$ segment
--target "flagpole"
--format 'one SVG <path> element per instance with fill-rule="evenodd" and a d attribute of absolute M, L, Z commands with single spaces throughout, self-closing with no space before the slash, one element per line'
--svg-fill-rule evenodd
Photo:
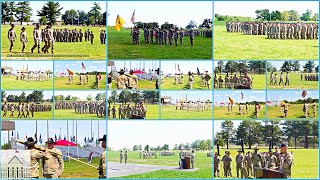
<path fill-rule="evenodd" d="M 91 137 L 89 138 L 92 138 L 92 119 L 91 122 Z"/>
<path fill-rule="evenodd" d="M 76 121 L 76 138 L 75 136 L 76 139 L 75 140 L 77 145 L 78 147 L 78 142 L 77 139 L 78 141 L 77 132 L 77 119 Z M 79 149 L 77 146 L 77 154 L 78 160 L 79 158 L 78 153 L 79 155 L 78 150 Z"/>
<path fill-rule="evenodd" d="M 47 140 L 49 137 L 49 121 L 47 119 Z"/>
<path fill-rule="evenodd" d="M 98 122 L 98 137 L 97 135 L 98 139 L 100 137 L 99 130 L 99 119 Z M 96 145 L 97 147 L 97 142 Z"/>
<path fill-rule="evenodd" d="M 68 124 L 69 120 L 67 120 L 67 139 L 69 142 L 69 124 L 68 126 L 69 122 Z M 68 147 L 67 152 L 68 150 L 68 156 L 70 156 L 69 151 L 69 145 L 66 147 Z M 70 158 L 68 158 L 69 163 L 70 162 Z"/>

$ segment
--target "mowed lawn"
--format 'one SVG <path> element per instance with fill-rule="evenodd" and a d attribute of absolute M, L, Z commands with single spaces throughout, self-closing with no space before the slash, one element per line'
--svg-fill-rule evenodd
<path fill-rule="evenodd" d="M 289 73 L 290 81 L 290 86 L 286 85 L 287 86 L 280 84 L 282 85 L 279 85 L 280 77 L 281 72 L 274 72 L 274 74 L 277 73 L 278 81 L 278 85 L 270 85 L 270 72 L 268 72 L 268 89 L 309 89 L 307 90 L 314 89 L 318 89 L 318 81 L 305 81 L 303 76 L 303 80 L 301 82 L 301 73 Z M 284 82 L 285 84 L 285 79 L 286 73 L 283 74 L 284 78 Z"/>
<path fill-rule="evenodd" d="M 243 114 L 241 115 L 239 111 L 239 106 L 235 105 L 233 107 L 233 111 L 230 115 L 228 112 L 228 107 L 214 107 L 214 119 L 220 119 L 218 120 L 229 119 L 237 120 L 252 119 L 256 119 L 255 114 L 254 116 L 255 109 L 254 105 L 250 105 L 248 114 Z M 262 110 L 261 110 L 259 115 L 259 119 L 265 119 L 266 117 L 266 108 L 265 104 L 261 105 L 263 106 Z M 246 113 L 245 106 L 244 108 L 244 113 Z"/>
<path fill-rule="evenodd" d="M 109 27 L 108 32 L 108 58 L 111 59 L 212 59 L 212 38 L 207 38 L 199 36 L 196 36 L 194 40 L 194 46 L 190 46 L 190 38 L 186 35 L 184 39 L 184 44 L 177 47 L 173 44 L 172 46 L 168 45 L 147 44 L 144 40 L 143 30 L 140 29 L 140 45 L 134 45 L 132 41 L 132 35 L 130 37 L 131 29 L 123 29 L 119 32 L 114 29 L 113 27 Z"/>
<path fill-rule="evenodd" d="M 102 117 L 97 117 L 97 115 L 95 114 L 79 114 L 75 113 L 74 109 L 67 109 L 65 110 L 54 110 L 54 118 L 56 119 L 106 119 L 106 117 L 104 116 L 101 118 Z"/>
<path fill-rule="evenodd" d="M 176 170 L 159 170 L 151 172 L 141 174 L 119 177 L 122 178 L 212 178 L 212 157 L 207 157 L 207 152 L 200 151 L 196 151 L 195 154 L 196 155 L 195 168 L 200 168 L 196 171 L 192 172 L 188 172 Z M 154 158 L 148 159 L 139 158 L 139 152 L 129 151 L 128 154 L 128 163 L 143 164 L 153 165 L 168 166 L 179 167 L 179 152 L 177 151 L 174 156 L 160 156 L 158 151 L 157 159 Z M 119 162 L 120 158 L 119 157 L 120 151 L 108 151 L 108 161 L 113 162 Z"/>
<path fill-rule="evenodd" d="M 29 81 L 16 80 L 16 77 L 14 76 L 2 76 L 2 89 L 7 90 L 22 90 L 20 89 L 27 90 L 52 90 L 53 86 L 53 80 L 41 81 Z"/>
<path fill-rule="evenodd" d="M 159 119 L 159 105 L 149 104 L 143 104 L 146 106 L 147 110 L 146 120 L 147 119 Z M 112 118 L 112 112 L 111 110 L 109 120 L 119 120 L 119 116 L 118 111 L 119 106 L 118 104 L 114 105 L 116 106 L 116 111 L 117 109 L 116 114 L 117 118 Z M 111 104 L 111 109 L 113 108 L 113 104 Z M 131 106 L 135 105 L 133 104 L 129 105 Z"/>
<path fill-rule="evenodd" d="M 9 52 L 10 43 L 7 37 L 7 33 L 10 28 L 10 25 L 2 25 L 2 59 L 26 60 L 35 59 L 46 59 L 44 60 L 52 59 L 56 60 L 58 59 L 62 60 L 71 59 L 83 59 L 106 60 L 106 44 L 101 44 L 100 40 L 100 36 L 99 27 L 83 26 L 53 26 L 53 29 L 64 29 L 64 28 L 81 30 L 84 31 L 89 29 L 93 32 L 95 36 L 94 41 L 94 45 L 89 42 L 85 42 L 83 37 L 82 42 L 67 42 L 69 43 L 61 42 L 55 42 L 54 47 L 54 56 L 51 56 L 51 49 L 49 50 L 50 54 L 43 54 L 45 53 L 38 54 L 37 49 L 34 52 L 34 54 L 31 54 L 31 48 L 34 46 L 33 33 L 34 26 L 18 26 L 14 27 L 18 37 L 13 48 L 13 53 Z M 29 41 L 27 44 L 24 55 L 22 52 L 22 44 L 20 41 L 20 33 L 22 27 L 25 27 L 28 37 Z M 43 47 L 45 43 L 43 41 L 40 46 Z M 102 27 L 102 31 L 106 29 L 105 27 Z M 41 26 L 42 29 L 47 26 Z M 15 56 L 10 58 L 10 55 Z"/>
<path fill-rule="evenodd" d="M 306 119 L 304 116 L 303 108 L 303 104 L 290 104 L 289 110 L 288 113 L 288 119 Z M 282 111 L 280 106 L 274 107 L 276 106 L 268 106 L 268 119 L 279 119 L 277 118 L 283 119 L 284 117 L 284 112 Z M 316 118 L 314 116 L 312 108 L 312 104 L 310 104 L 309 112 L 309 116 L 308 119 L 316 119 L 318 118 L 318 103 L 317 105 L 316 114 Z"/>
<path fill-rule="evenodd" d="M 176 106 L 168 105 L 170 106 L 161 106 L 161 119 L 168 120 L 173 120 L 180 119 L 187 120 L 192 119 L 211 120 L 212 118 L 212 108 L 211 110 L 201 111 L 194 111 L 180 110 L 176 110 Z"/>
<path fill-rule="evenodd" d="M 318 60 L 318 40 L 287 40 L 267 39 L 267 35 L 245 35 L 242 33 L 228 33 L 226 30 L 226 26 L 225 22 L 214 22 L 214 59 L 217 60 L 288 60 L 286 59 L 294 60 Z"/>
<path fill-rule="evenodd" d="M 54 88 L 60 90 L 69 89 L 67 90 L 84 89 L 97 89 L 97 85 L 95 82 L 95 77 L 96 76 L 92 75 L 89 81 L 89 84 L 87 84 L 81 85 L 80 82 L 79 76 L 75 76 L 74 79 L 74 84 L 69 85 L 68 77 L 55 77 L 54 80 Z M 98 89 L 106 89 L 106 82 L 105 75 L 102 75 L 102 79 L 100 82 L 100 88 Z"/>
<path fill-rule="evenodd" d="M 248 76 L 251 76 L 253 80 L 252 87 L 252 89 L 260 90 L 263 89 L 263 90 L 266 89 L 266 75 L 264 74 L 251 74 Z M 221 74 L 222 77 L 225 82 L 225 75 L 227 74 Z M 217 79 L 219 78 L 220 74 L 217 74 Z M 225 87 L 224 84 L 223 87 Z M 220 89 L 215 89 L 218 90 Z M 229 75 L 230 77 L 230 74 Z M 238 74 L 237 75 L 238 77 Z"/>
<path fill-rule="evenodd" d="M 316 179 L 319 177 L 318 170 L 319 172 L 319 167 L 318 158 L 319 150 L 317 149 L 294 149 L 291 147 L 289 147 L 289 152 L 293 152 L 294 156 L 294 164 L 292 167 L 292 179 Z M 234 148 L 235 149 L 229 149 L 227 150 L 231 152 L 231 157 L 233 158 L 232 165 L 232 173 L 233 177 L 231 178 L 237 178 L 236 175 L 236 163 L 235 161 L 238 149 Z M 223 178 L 223 164 L 221 161 L 220 170 L 220 178 Z M 222 158 L 225 153 L 226 149 L 220 149 L 220 158 Z M 259 152 L 268 152 L 268 148 L 260 148 Z M 249 150 L 252 154 L 253 153 L 253 149 L 244 149 L 246 154 Z M 230 178 L 232 177 L 227 177 Z"/>
<path fill-rule="evenodd" d="M 156 82 L 155 81 L 145 80 L 139 80 L 138 84 L 138 88 L 136 89 L 141 89 L 145 90 L 156 89 L 156 84 L 155 86 Z M 118 88 L 117 87 L 116 81 L 113 81 L 112 85 L 112 89 L 114 90 Z"/>
<path fill-rule="evenodd" d="M 17 118 L 18 114 L 18 113 L 17 109 L 14 113 L 14 118 L 10 118 L 11 112 L 12 111 L 8 111 L 6 117 L 2 117 L 2 119 L 9 119 L 11 120 L 16 119 L 18 120 L 29 119 L 27 120 L 32 119 L 37 120 L 40 119 L 53 119 L 53 113 L 52 109 L 51 111 L 35 112 L 34 111 L 34 115 L 33 119 L 31 116 L 31 112 L 30 114 L 30 118 L 26 118 L 22 117 L 23 118 Z M 1 113 L 1 117 L 3 114 L 3 110 Z M 24 112 L 26 116 L 26 111 L 24 111 Z M 9 104 L 11 104 L 10 102 Z M 52 105 L 51 103 L 50 105 Z"/>
<path fill-rule="evenodd" d="M 188 80 L 189 79 L 188 75 L 183 75 L 183 84 L 175 84 L 175 77 L 171 77 L 165 78 L 162 80 L 161 89 L 170 90 L 176 90 L 189 89 L 189 85 Z M 207 86 L 204 85 L 204 80 L 203 83 L 201 79 L 199 76 L 195 75 L 195 82 L 193 85 L 193 89 L 196 90 L 202 90 L 202 89 L 206 90 L 208 89 Z M 212 85 L 213 78 L 211 78 L 209 82 L 210 82 L 210 88 L 211 90 L 213 86 Z M 211 77 L 213 76 L 211 75 L 210 75 Z"/>

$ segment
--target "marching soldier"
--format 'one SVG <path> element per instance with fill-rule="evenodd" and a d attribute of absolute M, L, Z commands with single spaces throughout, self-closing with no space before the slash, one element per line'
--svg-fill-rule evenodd
<path fill-rule="evenodd" d="M 214 159 L 214 177 L 220 177 L 220 166 L 221 160 L 220 156 L 216 151 Z"/>
<path fill-rule="evenodd" d="M 40 49 L 41 41 L 42 38 L 41 37 L 40 25 L 38 24 L 37 24 L 33 32 L 34 41 L 34 45 L 31 50 L 32 54 L 35 48 L 38 48 L 38 53 L 40 53 Z"/>
<path fill-rule="evenodd" d="M 24 53 L 25 48 L 28 41 L 28 39 L 27 34 L 25 30 L 27 28 L 23 27 L 22 27 L 21 31 L 22 31 L 20 34 L 20 40 L 22 43 L 23 44 L 22 49 L 22 53 Z"/>
<path fill-rule="evenodd" d="M 46 143 L 48 146 L 48 148 L 45 148 L 45 158 L 43 158 L 43 174 L 44 178 L 52 179 L 53 178 L 60 178 L 64 170 L 64 162 L 62 156 L 62 152 L 58 149 L 54 147 L 55 143 L 52 138 L 49 138 L 47 142 Z"/>
<path fill-rule="evenodd" d="M 7 102 L 4 102 L 4 104 L 2 108 L 4 112 L 4 115 L 3 113 L 2 117 L 6 117 L 7 111 L 8 111 L 8 107 Z"/>
<path fill-rule="evenodd" d="M 17 35 L 14 29 L 15 25 L 14 27 L 14 24 L 11 24 L 11 27 L 8 31 L 8 35 L 7 35 L 10 42 L 10 50 L 8 51 L 12 52 L 12 49 L 14 45 L 15 40 L 17 39 Z"/>
<path fill-rule="evenodd" d="M 98 141 L 102 141 L 102 145 L 101 146 L 105 149 L 103 153 L 102 154 L 99 165 L 98 169 L 99 171 L 99 178 L 104 178 L 105 180 L 106 176 L 106 135 L 104 135 L 103 138 L 98 139 Z"/>

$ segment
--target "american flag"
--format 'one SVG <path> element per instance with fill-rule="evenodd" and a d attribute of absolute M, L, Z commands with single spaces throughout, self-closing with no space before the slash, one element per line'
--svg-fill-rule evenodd
<path fill-rule="evenodd" d="M 134 23 L 135 21 L 135 10 L 134 10 L 131 18 L 131 22 Z"/>

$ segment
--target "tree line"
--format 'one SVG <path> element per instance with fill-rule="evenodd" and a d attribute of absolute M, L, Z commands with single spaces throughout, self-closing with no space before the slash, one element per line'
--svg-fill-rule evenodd
<path fill-rule="evenodd" d="M 269 9 L 259 9 L 255 11 L 256 14 L 256 18 L 237 16 L 231 16 L 225 15 L 215 14 L 215 20 L 218 21 L 237 21 L 241 22 L 248 21 L 295 21 L 316 21 L 320 20 L 318 18 L 319 14 L 317 13 L 313 13 L 311 10 L 307 9 L 306 12 L 301 15 L 300 15 L 298 11 L 295 10 L 285 11 L 280 12 L 279 10 L 270 11 Z"/>
<path fill-rule="evenodd" d="M 298 143 L 303 143 L 305 148 L 309 148 L 309 144 L 311 143 L 315 149 L 318 145 L 318 121 L 253 121 L 242 121 L 239 126 L 235 129 L 233 121 L 223 121 L 221 124 L 221 130 L 215 134 L 215 145 L 218 144 L 221 146 L 225 146 L 229 148 L 230 144 L 240 145 L 242 139 L 249 150 L 256 144 L 260 145 L 269 144 L 270 141 L 272 141 L 274 145 L 278 145 L 284 141 L 288 142 L 289 146 L 297 148 Z"/>
<path fill-rule="evenodd" d="M 80 99 L 79 97 L 75 96 L 69 95 L 65 97 L 64 95 L 58 95 L 54 96 L 55 101 L 79 101 Z M 89 101 L 90 102 L 94 100 L 96 101 L 105 100 L 106 98 L 106 93 L 99 93 L 94 97 L 90 94 L 86 97 L 86 101 Z"/>
<path fill-rule="evenodd" d="M 279 71 L 285 72 L 292 71 L 298 72 L 311 73 L 315 72 L 318 73 L 319 71 L 319 65 L 316 66 L 315 62 L 313 61 L 307 61 L 303 67 L 302 66 L 303 70 L 301 70 L 301 64 L 298 62 L 300 61 L 284 61 L 284 62 L 280 68 Z M 273 66 L 271 62 L 268 62 L 267 65 L 267 71 L 270 72 L 277 72 L 278 70 L 277 68 Z"/>
<path fill-rule="evenodd" d="M 3 91 L 2 92 L 2 102 L 35 102 L 39 103 L 48 102 L 53 102 L 53 100 L 52 98 L 48 99 L 44 99 L 43 91 L 34 91 L 31 93 L 27 95 L 26 94 L 23 90 L 20 95 L 11 95 L 13 94 L 8 95 L 7 92 Z"/>
<path fill-rule="evenodd" d="M 157 28 L 166 29 L 175 28 L 178 26 L 172 23 L 166 22 L 160 26 L 158 22 L 144 22 L 138 21 L 140 22 L 136 22 L 133 24 L 139 28 Z M 207 19 L 209 18 L 205 19 L 204 19 L 202 23 L 198 25 L 197 25 L 195 21 L 193 20 L 190 21 L 187 26 L 184 27 L 186 29 L 190 29 L 197 28 L 201 29 L 202 28 L 207 29 L 211 29 L 213 24 L 213 23 L 212 19 Z M 183 28 L 182 27 L 178 27 L 181 28 Z"/>
<path fill-rule="evenodd" d="M 41 10 L 37 11 L 37 15 L 39 18 L 39 24 L 46 24 L 48 21 L 54 24 L 58 21 L 56 20 L 61 17 L 62 21 L 62 25 L 106 25 L 106 12 L 102 13 L 101 12 L 102 9 L 99 3 L 93 2 L 93 4 L 90 11 L 86 12 L 79 10 L 70 9 L 72 10 L 66 10 L 64 14 L 61 14 L 61 11 L 63 8 L 59 2 L 47 1 L 43 6 Z M 32 22 L 31 18 L 33 10 L 31 6 L 29 1 L 23 1 L 15 3 L 14 1 L 8 2 L 10 1 L 2 1 L 2 23 L 5 24 L 6 22 L 11 23 L 18 21 L 22 25 L 23 22 Z"/>
<path fill-rule="evenodd" d="M 125 104 L 132 102 L 133 103 L 138 103 L 142 101 L 146 103 L 149 103 L 154 104 L 159 102 L 159 93 L 156 91 L 137 91 L 133 92 L 126 90 L 121 91 L 118 95 L 118 91 L 114 90 L 111 92 L 111 96 L 108 98 L 108 102 L 109 104 L 114 103 L 114 104 L 117 102 Z"/>
<path fill-rule="evenodd" d="M 254 74 L 265 74 L 266 61 L 228 61 L 227 60 L 226 65 L 224 61 L 218 61 L 217 65 L 214 70 L 215 74 L 227 73 L 244 72 L 250 72 Z"/>

